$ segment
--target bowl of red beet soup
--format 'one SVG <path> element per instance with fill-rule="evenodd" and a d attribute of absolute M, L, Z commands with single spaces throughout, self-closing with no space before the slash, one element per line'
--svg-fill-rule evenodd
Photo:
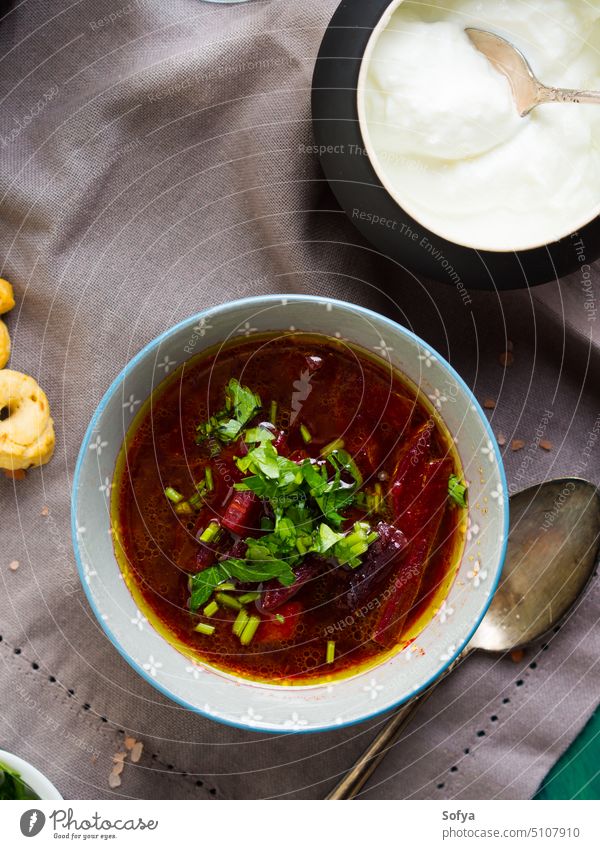
<path fill-rule="evenodd" d="M 467 386 L 441 356 L 396 322 L 355 305 L 308 296 L 266 296 L 221 305 L 178 324 L 138 353 L 113 383 L 98 406 L 84 439 L 75 472 L 72 506 L 74 544 L 83 585 L 98 620 L 117 649 L 143 677 L 178 703 L 224 723 L 269 731 L 318 731 L 360 721 L 412 698 L 445 670 L 473 634 L 495 591 L 505 551 L 508 508 L 502 463 L 487 420 Z"/>

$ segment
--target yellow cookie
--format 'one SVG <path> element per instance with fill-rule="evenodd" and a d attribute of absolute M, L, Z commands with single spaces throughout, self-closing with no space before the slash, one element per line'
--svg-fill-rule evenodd
<path fill-rule="evenodd" d="M 11 310 L 15 305 L 14 293 L 12 285 L 7 280 L 0 278 L 0 315 Z"/>
<path fill-rule="evenodd" d="M 0 468 L 14 470 L 27 468 L 44 464 L 49 461 L 54 450 L 55 440 L 53 424 L 46 395 L 32 377 L 12 370 L 0 370 L 0 411 L 5 411 L 5 418 L 0 421 Z"/>
<path fill-rule="evenodd" d="M 0 319 L 0 369 L 3 369 L 9 359 L 11 350 L 11 342 L 9 333 L 5 323 Z"/>

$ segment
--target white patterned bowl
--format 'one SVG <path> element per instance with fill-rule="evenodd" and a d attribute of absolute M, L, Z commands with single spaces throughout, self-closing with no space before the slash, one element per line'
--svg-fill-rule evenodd
<path fill-rule="evenodd" d="M 359 722 L 402 703 L 424 689 L 447 668 L 472 636 L 487 608 L 498 583 L 506 547 L 508 510 L 505 479 L 499 452 L 487 419 L 465 383 L 444 359 L 406 329 L 379 314 L 351 304 L 314 296 L 263 296 L 229 303 L 187 319 L 164 333 L 138 353 L 113 382 L 100 403 L 87 430 L 77 462 L 72 495 L 72 532 L 80 577 L 93 610 L 110 640 L 137 672 L 160 691 L 187 708 L 227 724 L 266 731 L 320 731 Z M 456 444 L 469 485 L 469 527 L 465 548 L 455 581 L 444 604 L 417 639 L 418 651 L 412 646 L 371 669 L 333 683 L 291 687 L 255 683 L 223 673 L 186 658 L 151 627 L 138 610 L 124 582 L 113 549 L 110 523 L 110 489 L 117 457 L 126 431 L 140 405 L 169 373 L 194 354 L 234 336 L 292 327 L 296 329 L 341 336 L 392 362 L 414 382 L 439 410 Z"/>

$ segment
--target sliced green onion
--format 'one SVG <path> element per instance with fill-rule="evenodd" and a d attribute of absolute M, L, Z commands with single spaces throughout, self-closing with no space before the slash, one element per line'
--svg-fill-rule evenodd
<path fill-rule="evenodd" d="M 284 616 L 280 614 L 276 614 L 274 618 L 278 623 L 282 624 L 286 621 L 285 620 Z"/>
<path fill-rule="evenodd" d="M 188 500 L 190 505 L 195 509 L 199 508 L 203 500 L 205 494 L 206 486 L 204 482 L 202 482 L 195 485 L 195 491 L 193 495 Z"/>
<path fill-rule="evenodd" d="M 176 513 L 181 515 L 184 514 L 191 514 L 193 511 L 191 505 L 187 501 L 183 501 L 176 504 L 174 508 Z"/>
<path fill-rule="evenodd" d="M 244 630 L 249 620 L 249 615 L 244 607 L 239 612 L 234 622 L 232 630 L 234 635 L 241 637 L 242 633 Z"/>
<path fill-rule="evenodd" d="M 206 488 L 210 491 L 214 490 L 214 485 L 212 469 L 208 465 L 205 469 L 205 476 Z"/>
<path fill-rule="evenodd" d="M 203 613 L 207 618 L 211 617 L 219 610 L 219 605 L 213 600 L 204 608 Z"/>
<path fill-rule="evenodd" d="M 270 410 L 270 420 L 272 424 L 276 424 L 277 412 L 277 402 L 275 401 L 271 401 Z"/>
<path fill-rule="evenodd" d="M 215 629 L 215 625 L 210 625 L 206 623 L 200 623 L 193 629 L 197 632 L 201 633 L 205 635 L 210 636 L 214 633 Z"/>
<path fill-rule="evenodd" d="M 235 610 L 239 610 L 243 607 L 237 599 L 222 592 L 218 592 L 216 595 L 216 601 L 225 606 Z"/>
<path fill-rule="evenodd" d="M 179 492 L 172 487 L 165 487 L 164 493 L 168 500 L 175 504 L 181 503 L 184 499 L 184 496 Z"/>
<path fill-rule="evenodd" d="M 335 641 L 327 641 L 326 656 L 326 664 L 330 664 L 334 662 L 335 654 Z"/>
<path fill-rule="evenodd" d="M 220 530 L 219 523 L 215 521 L 211 521 L 207 527 L 203 531 L 199 538 L 200 542 L 209 543 L 213 542 L 216 538 Z"/>
<path fill-rule="evenodd" d="M 367 497 L 366 493 L 362 490 L 355 494 L 355 502 L 358 507 L 368 507 Z"/>
<path fill-rule="evenodd" d="M 336 438 L 326 445 L 321 451 L 321 455 L 325 457 L 337 450 L 344 447 L 344 441 L 340 438 Z"/>
<path fill-rule="evenodd" d="M 202 497 L 201 497 L 200 493 L 196 492 L 189 498 L 188 502 L 192 508 L 197 509 L 199 508 L 202 501 Z"/>
<path fill-rule="evenodd" d="M 248 645 L 252 640 L 261 621 L 260 617 L 256 616 L 250 616 L 240 636 L 240 641 L 242 645 Z"/>
<path fill-rule="evenodd" d="M 349 453 L 349 452 L 338 447 L 336 459 L 349 470 L 355 481 L 357 487 L 361 487 L 363 483 L 363 477 L 353 457 Z"/>
<path fill-rule="evenodd" d="M 231 582 L 223 582 L 218 585 L 217 590 L 225 592 L 232 591 L 236 589 L 235 584 Z"/>
<path fill-rule="evenodd" d="M 238 600 L 243 605 L 254 601 L 260 597 L 260 592 L 249 592 L 240 596 Z"/>
<path fill-rule="evenodd" d="M 310 432 L 307 427 L 303 424 L 300 425 L 300 430 L 304 443 L 307 444 L 312 441 L 312 436 Z"/>
<path fill-rule="evenodd" d="M 454 474 L 452 474 L 449 479 L 448 484 L 448 493 L 452 501 L 460 507 L 467 507 L 467 486 L 460 482 L 459 478 Z"/>

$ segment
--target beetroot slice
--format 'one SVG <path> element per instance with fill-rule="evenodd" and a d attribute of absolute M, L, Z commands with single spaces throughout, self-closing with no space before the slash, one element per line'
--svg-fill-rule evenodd
<path fill-rule="evenodd" d="M 428 464 L 423 487 L 415 499 L 410 518 L 407 522 L 412 533 L 412 538 L 405 529 L 409 542 L 409 548 L 406 556 L 402 560 L 391 584 L 386 593 L 387 598 L 379 616 L 373 632 L 373 639 L 382 646 L 390 646 L 399 641 L 408 615 L 416 600 L 427 568 L 432 547 L 437 537 L 447 503 L 448 479 L 452 466 L 449 460 L 438 460 Z"/>
<path fill-rule="evenodd" d="M 221 521 L 221 524 L 233 533 L 242 536 L 247 535 L 249 531 L 255 530 L 254 526 L 259 514 L 261 502 L 252 491 L 239 491 L 234 494 L 225 511 Z"/>
<path fill-rule="evenodd" d="M 295 596 L 306 582 L 314 578 L 319 574 L 322 569 L 322 564 L 317 558 L 308 558 L 294 570 L 296 577 L 294 583 L 287 587 L 281 586 L 278 581 L 274 579 L 267 582 L 264 587 L 262 596 L 257 606 L 264 612 L 269 612 L 275 610 Z"/>
<path fill-rule="evenodd" d="M 377 589 L 390 574 L 404 552 L 407 542 L 403 532 L 384 522 L 380 522 L 377 527 L 379 537 L 370 546 L 361 566 L 350 574 L 347 591 L 340 600 L 343 607 L 353 611 L 368 602 Z"/>
<path fill-rule="evenodd" d="M 402 453 L 392 476 L 391 493 L 392 509 L 394 520 L 397 523 L 411 504 L 421 485 L 429 463 L 431 451 L 431 443 L 434 426 L 429 420 L 414 433 L 408 445 Z"/>

